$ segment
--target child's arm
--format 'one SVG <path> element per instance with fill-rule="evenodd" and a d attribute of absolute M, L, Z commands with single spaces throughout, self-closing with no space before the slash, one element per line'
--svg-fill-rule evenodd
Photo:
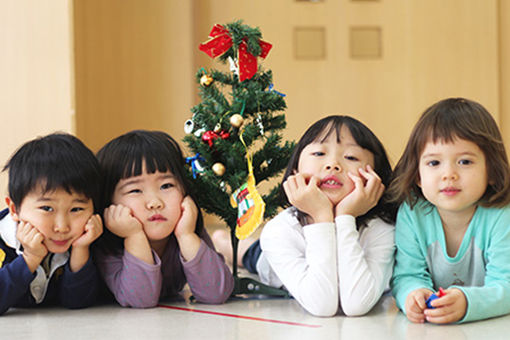
<path fill-rule="evenodd" d="M 95 265 L 90 256 L 78 271 L 73 271 L 70 266 L 70 263 L 64 267 L 64 272 L 60 283 L 59 298 L 60 302 L 64 307 L 72 309 L 83 308 L 90 306 L 94 303 L 97 296 L 99 281 L 99 276 Z"/>
<path fill-rule="evenodd" d="M 104 210 L 105 226 L 114 234 L 124 239 L 124 249 L 137 258 L 149 264 L 154 264 L 154 260 L 149 242 L 143 230 L 142 223 L 137 219 L 133 215 L 130 208 L 122 205 L 112 205 Z"/>
<path fill-rule="evenodd" d="M 69 262 L 70 268 L 72 272 L 76 272 L 82 269 L 85 264 L 86 264 L 90 257 L 90 247 L 91 243 L 97 239 L 101 235 L 103 231 L 103 227 L 101 217 L 97 214 L 90 217 L 86 224 L 84 228 L 84 232 L 79 238 L 74 241 L 71 249 L 71 253 Z"/>
<path fill-rule="evenodd" d="M 379 300 L 390 280 L 393 268 L 395 247 L 394 240 L 394 226 L 390 225 L 379 219 L 372 220 L 360 236 L 353 216 L 345 215 L 336 217 L 338 277 L 341 307 L 347 316 L 358 316 L 367 313 Z"/>
<path fill-rule="evenodd" d="M 336 257 L 335 223 L 317 223 L 302 227 L 293 214 L 291 209 L 287 209 L 266 224 L 261 235 L 261 248 L 271 267 L 286 288 L 297 301 L 311 314 L 319 316 L 331 316 L 337 313 L 339 303 L 338 294 L 338 283 Z"/>
<path fill-rule="evenodd" d="M 197 221 L 198 209 L 193 200 L 188 196 L 186 196 L 181 203 L 181 216 L 175 228 L 174 232 L 179 245 L 180 252 L 185 261 L 189 261 L 193 259 L 199 251 L 201 240 L 195 232 L 196 222 Z"/>
<path fill-rule="evenodd" d="M 213 244 L 204 228 L 199 235 L 201 242 L 198 252 L 191 261 L 185 261 L 181 260 L 186 279 L 194 297 L 200 303 L 219 304 L 224 303 L 230 296 L 234 288 L 234 280 L 231 272 L 229 268 L 226 264 L 222 256 L 215 251 Z"/>
<path fill-rule="evenodd" d="M 421 225 L 415 220 L 416 216 L 405 202 L 399 209 L 395 230 L 395 240 L 397 248 L 395 258 L 395 264 L 391 281 L 391 286 L 393 294 L 396 300 L 397 306 L 407 314 L 405 307 L 407 298 L 410 293 L 417 289 L 424 288 L 433 292 L 433 283 L 428 268 L 426 257 L 426 250 L 422 249 L 421 243 L 425 243 L 423 239 L 420 244 L 420 239 L 425 237 L 419 229 Z M 433 226 L 428 226 L 428 228 L 433 228 Z M 418 209 L 415 205 L 414 209 Z"/>
<path fill-rule="evenodd" d="M 22 255 L 18 256 L 13 258 L 12 261 L 7 263 L 7 258 L 0 265 L 0 315 L 6 312 L 10 308 L 16 305 L 25 295 L 29 294 L 29 285 L 36 275 L 30 271 Z"/>
<path fill-rule="evenodd" d="M 226 301 L 230 295 L 234 287 L 234 282 L 233 277 L 228 267 L 221 256 L 214 251 L 214 247 L 207 233 L 204 229 L 199 237 L 195 231 L 198 209 L 193 200 L 188 196 L 182 201 L 182 215 L 178 222 L 174 232 L 178 243 L 183 267 L 187 281 L 195 298 L 200 302 L 205 303 L 218 304 Z"/>

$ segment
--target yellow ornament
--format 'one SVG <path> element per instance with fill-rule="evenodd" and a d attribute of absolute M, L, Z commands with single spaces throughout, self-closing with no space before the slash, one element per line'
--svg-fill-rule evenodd
<path fill-rule="evenodd" d="M 244 118 L 239 114 L 235 114 L 231 116 L 230 120 L 230 124 L 234 127 L 238 128 L 243 124 Z"/>
<path fill-rule="evenodd" d="M 217 162 L 219 163 L 215 163 L 212 167 L 213 172 L 218 176 L 223 176 L 226 170 L 225 166 L 221 163 Z"/>
<path fill-rule="evenodd" d="M 200 84 L 203 86 L 207 86 L 211 85 L 214 80 L 212 77 L 206 74 L 204 74 L 200 79 Z"/>

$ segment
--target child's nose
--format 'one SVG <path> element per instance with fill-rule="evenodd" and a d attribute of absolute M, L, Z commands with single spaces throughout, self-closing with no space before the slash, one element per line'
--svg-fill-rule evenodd
<path fill-rule="evenodd" d="M 69 231 L 70 230 L 69 225 L 68 218 L 65 216 L 61 216 L 56 218 L 54 229 L 55 232 L 65 233 Z"/>
<path fill-rule="evenodd" d="M 330 159 L 332 160 L 327 161 L 325 165 L 325 169 L 329 171 L 333 170 L 336 171 L 340 172 L 342 169 L 342 168 L 339 162 L 335 159 Z"/>
<path fill-rule="evenodd" d="M 153 209 L 158 209 L 162 208 L 163 204 L 161 200 L 158 197 L 154 196 L 149 199 L 147 203 L 147 208 L 152 210 Z"/>
<path fill-rule="evenodd" d="M 458 175 L 457 171 L 451 167 L 448 167 L 443 175 L 443 180 L 456 180 L 459 178 Z"/>

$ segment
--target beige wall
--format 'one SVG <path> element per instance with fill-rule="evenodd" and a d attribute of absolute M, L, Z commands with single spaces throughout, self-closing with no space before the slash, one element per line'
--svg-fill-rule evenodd
<path fill-rule="evenodd" d="M 0 162 L 2 166 L 19 145 L 39 135 L 43 135 L 58 130 L 71 132 L 73 123 L 73 84 L 71 36 L 71 1 L 40 0 L 36 1 L 22 0 L 1 0 L 0 5 L 0 105 L 2 124 L 2 136 L 0 146 Z M 0 209 L 3 205 L 3 197 L 6 193 L 6 174 L 0 176 Z"/>
<path fill-rule="evenodd" d="M 175 137 L 180 139 L 184 133 L 183 124 L 193 103 L 193 93 L 192 82 L 194 78 L 192 35 L 193 31 L 191 1 L 143 0 L 76 0 L 74 8 L 76 61 L 76 101 L 77 113 L 76 126 L 77 134 L 95 151 L 110 139 L 133 129 L 157 129 L 181 133 Z"/>

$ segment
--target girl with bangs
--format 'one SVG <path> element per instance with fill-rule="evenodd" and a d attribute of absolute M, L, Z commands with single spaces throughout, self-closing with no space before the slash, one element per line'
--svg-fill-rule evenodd
<path fill-rule="evenodd" d="M 510 206 L 510 176 L 508 160 L 501 135 L 496 123 L 487 110 L 478 103 L 462 98 L 449 98 L 434 104 L 423 113 L 413 130 L 404 152 L 395 169 L 395 178 L 389 190 L 395 202 L 401 203 L 396 221 L 396 260 L 391 286 L 398 306 L 412 322 L 421 323 L 426 321 L 438 324 L 479 320 L 510 313 Z M 440 290 L 439 298 L 432 293 Z"/>
<path fill-rule="evenodd" d="M 222 256 L 216 253 L 209 237 L 204 228 L 202 215 L 190 193 L 184 171 L 184 160 L 179 145 L 165 132 L 136 130 L 115 138 L 104 146 L 97 155 L 102 170 L 104 194 L 103 198 L 104 218 L 106 229 L 98 247 L 96 257 L 99 269 L 108 287 L 121 306 L 143 308 L 156 306 L 159 300 L 177 295 L 187 282 L 197 301 L 214 304 L 223 303 L 230 295 L 234 286 L 233 277 Z"/>
<path fill-rule="evenodd" d="M 334 115 L 319 120 L 309 127 L 295 147 L 282 181 L 282 187 L 284 203 L 288 207 L 265 225 L 259 240 L 255 242 L 241 255 L 244 267 L 250 271 L 258 274 L 262 282 L 273 287 L 284 287 L 308 313 L 318 316 L 334 316 L 340 311 L 349 316 L 358 316 L 369 312 L 378 301 L 389 284 L 393 266 L 395 206 L 386 200 L 385 190 L 392 178 L 392 171 L 383 146 L 376 136 L 363 123 L 351 117 Z"/>

